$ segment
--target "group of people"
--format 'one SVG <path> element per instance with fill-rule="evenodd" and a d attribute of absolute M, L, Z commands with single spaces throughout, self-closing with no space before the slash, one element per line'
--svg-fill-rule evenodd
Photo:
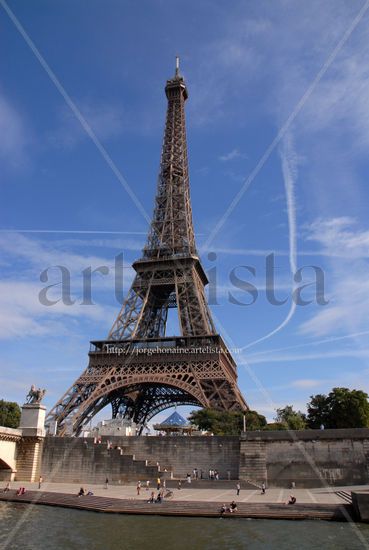
<path fill-rule="evenodd" d="M 90 491 L 86 491 L 83 487 L 81 487 L 77 495 L 78 497 L 85 496 L 93 496 L 93 492 L 89 490 Z"/>
<path fill-rule="evenodd" d="M 160 503 L 165 499 L 171 498 L 173 496 L 173 492 L 167 489 L 164 495 L 164 488 L 161 488 L 156 497 L 155 498 L 155 493 L 153 490 L 151 493 L 150 500 L 149 498 L 148 503 Z"/>
<path fill-rule="evenodd" d="M 164 490 L 166 490 L 166 481 L 164 478 L 163 480 L 159 477 L 158 476 L 156 481 L 157 487 L 157 491 L 159 491 L 163 496 Z M 139 496 L 142 488 L 142 484 L 141 481 L 138 481 L 136 486 L 137 496 Z M 150 480 L 147 480 L 145 486 L 146 491 L 149 491 L 150 487 Z M 153 494 L 152 492 L 151 495 Z"/>
<path fill-rule="evenodd" d="M 16 490 L 16 495 L 18 496 L 23 495 L 27 492 L 26 491 L 25 487 L 19 487 L 17 491 Z M 3 490 L 4 493 L 10 491 L 10 482 L 7 482 L 7 483 Z"/>
<path fill-rule="evenodd" d="M 200 471 L 196 468 L 194 468 L 192 472 L 192 475 L 189 473 L 186 474 L 186 482 L 190 484 L 192 480 L 204 479 L 204 473 L 202 469 Z M 217 470 L 213 469 L 210 468 L 208 474 L 208 479 L 211 480 L 219 480 L 219 473 Z"/>
<path fill-rule="evenodd" d="M 227 512 L 232 513 L 237 512 L 238 510 L 236 502 L 233 500 L 228 507 L 224 504 L 222 506 L 220 512 L 222 515 Z"/>

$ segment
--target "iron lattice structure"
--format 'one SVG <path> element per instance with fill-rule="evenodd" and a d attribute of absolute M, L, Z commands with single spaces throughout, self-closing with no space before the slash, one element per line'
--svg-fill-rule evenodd
<path fill-rule="evenodd" d="M 142 426 L 160 411 L 176 404 L 197 405 L 223 410 L 246 410 L 247 406 L 237 386 L 237 373 L 236 364 L 221 337 L 216 331 L 207 302 L 204 289 L 208 282 L 196 249 L 191 209 L 184 107 L 188 94 L 185 82 L 180 74 L 177 60 L 175 77 L 167 81 L 165 89 L 168 105 L 154 213 L 146 245 L 141 259 L 133 263 L 136 274 L 128 295 L 109 333 L 107 340 L 91 342 L 88 367 L 62 397 L 48 414 L 47 422 L 59 435 L 78 434 L 94 415 L 108 404 L 112 405 L 112 416 L 122 415 L 131 418 Z M 181 336 L 169 338 L 165 336 L 169 308 L 177 308 Z"/>

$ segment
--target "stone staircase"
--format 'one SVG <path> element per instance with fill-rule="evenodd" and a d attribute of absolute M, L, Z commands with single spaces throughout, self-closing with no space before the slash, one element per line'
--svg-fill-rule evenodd
<path fill-rule="evenodd" d="M 55 438 L 52 445 L 47 448 L 48 457 L 43 462 L 44 466 L 41 473 L 45 481 L 61 483 L 76 483 L 103 484 L 108 477 L 110 485 L 130 482 L 135 483 L 139 480 L 143 482 L 147 480 L 155 480 L 158 476 L 158 466 L 150 464 L 145 460 L 137 460 L 133 454 L 125 454 L 121 448 L 108 448 L 106 444 L 95 444 L 86 441 L 81 438 L 75 438 L 69 447 L 65 447 L 62 438 Z"/>
<path fill-rule="evenodd" d="M 342 499 L 345 503 L 350 504 L 352 504 L 352 496 L 351 492 L 341 490 L 339 491 L 335 491 L 335 494 Z"/>

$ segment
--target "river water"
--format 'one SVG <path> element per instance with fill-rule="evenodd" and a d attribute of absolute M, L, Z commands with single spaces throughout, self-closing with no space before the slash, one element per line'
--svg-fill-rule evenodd
<path fill-rule="evenodd" d="M 180 518 L 145 516 L 130 516 L 90 512 L 43 506 L 32 506 L 24 504 L 0 503 L 0 550 L 109 550 L 113 549 L 124 550 L 220 550 L 224 549 L 303 550 L 308 549 L 331 550 L 369 548 L 369 525 L 316 521 L 293 521 L 271 520 Z"/>

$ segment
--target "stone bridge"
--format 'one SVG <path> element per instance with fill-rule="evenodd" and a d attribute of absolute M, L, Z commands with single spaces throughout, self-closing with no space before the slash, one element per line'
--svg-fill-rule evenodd
<path fill-rule="evenodd" d="M 40 474 L 42 449 L 45 434 L 44 425 L 45 411 L 45 407 L 39 404 L 27 404 L 22 407 L 22 413 L 20 425 L 19 429 L 14 429 L 0 426 L 0 481 L 10 481 L 14 480 L 33 481 L 37 481 Z"/>

